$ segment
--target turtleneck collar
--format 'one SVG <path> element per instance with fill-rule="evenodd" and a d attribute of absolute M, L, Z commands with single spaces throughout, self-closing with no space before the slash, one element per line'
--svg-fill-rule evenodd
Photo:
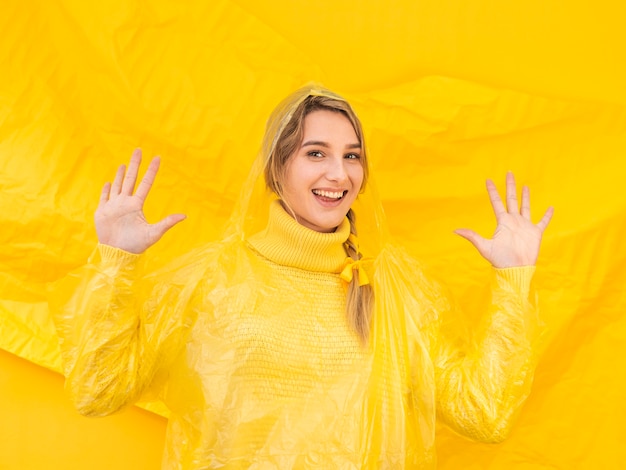
<path fill-rule="evenodd" d="M 248 243 L 261 255 L 278 264 L 311 271 L 339 273 L 344 265 L 347 255 L 343 245 L 350 234 L 350 223 L 346 217 L 333 233 L 321 233 L 308 228 L 300 224 L 286 212 L 279 201 L 273 201 L 270 206 L 268 223 L 265 229 L 249 238 Z"/>

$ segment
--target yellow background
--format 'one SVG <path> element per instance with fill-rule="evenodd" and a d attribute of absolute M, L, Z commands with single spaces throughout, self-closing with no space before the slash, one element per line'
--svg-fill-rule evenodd
<path fill-rule="evenodd" d="M 62 392 L 58 349 L 46 308 L 45 286 L 85 261 L 96 241 L 92 218 L 101 187 L 139 145 L 147 156 L 162 155 L 162 171 L 146 208 L 151 221 L 175 211 L 189 216 L 152 251 L 155 262 L 163 262 L 191 246 L 217 237 L 259 146 L 266 117 L 279 99 L 311 79 L 347 96 L 363 120 L 375 174 L 393 233 L 447 283 L 470 316 L 480 313 L 489 268 L 467 243 L 451 233 L 457 227 L 472 227 L 486 236 L 495 227 L 483 186 L 486 177 L 494 178 L 501 187 L 507 169 L 531 187 L 535 221 L 549 204 L 557 209 L 545 237 L 536 278 L 543 317 L 549 328 L 531 396 L 510 439 L 499 446 L 472 443 L 443 428 L 437 431 L 440 469 L 613 469 L 626 460 L 626 294 L 626 56 L 626 5 L 620 0 L 527 0 L 279 1 L 67 1 L 3 0 L 0 17 L 0 346 L 0 469 L 158 469 L 166 420 L 136 408 L 114 417 L 94 421 L 75 415 Z"/>

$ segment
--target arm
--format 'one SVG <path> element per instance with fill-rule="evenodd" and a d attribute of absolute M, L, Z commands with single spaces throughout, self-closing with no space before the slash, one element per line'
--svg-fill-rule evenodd
<path fill-rule="evenodd" d="M 111 414 L 133 403 L 148 392 L 156 391 L 166 378 L 168 368 L 182 349 L 189 332 L 195 321 L 194 296 L 207 269 L 198 253 L 190 253 L 172 265 L 144 278 L 138 278 L 138 256 L 100 244 L 86 265 L 57 283 L 51 295 L 51 308 L 59 337 L 63 358 L 67 389 L 79 413 L 90 416 L 101 416 Z"/>
<path fill-rule="evenodd" d="M 468 335 L 458 326 L 459 316 L 443 313 L 440 317 L 432 354 L 435 369 L 437 416 L 458 432 L 470 438 L 486 442 L 499 442 L 507 437 L 521 408 L 531 389 L 537 358 L 537 343 L 541 336 L 542 326 L 535 307 L 529 299 L 529 287 L 534 267 L 494 269 L 492 274 L 491 299 L 488 310 L 479 327 Z"/>
<path fill-rule="evenodd" d="M 138 281 L 138 268 L 139 254 L 153 244 L 172 226 L 184 217 L 179 215 L 170 216 L 154 225 L 148 224 L 143 215 L 143 204 L 156 175 L 159 160 L 154 159 L 134 195 L 133 192 L 141 159 L 140 151 L 135 151 L 127 172 L 121 166 L 112 185 L 108 183 L 104 186 L 96 215 L 96 227 L 100 243 L 87 265 L 56 284 L 51 294 L 51 308 L 59 336 L 67 379 L 66 385 L 79 411 L 88 415 L 102 415 L 111 413 L 136 400 L 153 381 L 156 371 L 164 365 L 164 358 L 171 358 L 191 320 L 181 306 L 190 296 L 188 280 L 176 271 L 160 278 Z M 171 305 L 171 312 L 164 310 L 164 305 Z M 136 299 L 150 299 L 144 304 Z"/>
<path fill-rule="evenodd" d="M 492 181 L 487 181 L 487 188 L 498 226 L 491 239 L 485 239 L 469 229 L 458 229 L 457 233 L 470 241 L 493 266 L 490 307 L 482 323 L 472 336 L 473 340 L 468 343 L 466 335 L 459 335 L 458 328 L 446 322 L 445 314 L 434 344 L 433 357 L 436 378 L 438 415 L 456 430 L 472 438 L 489 442 L 499 442 L 507 436 L 514 420 L 530 391 L 536 362 L 536 343 L 541 333 L 541 324 L 535 307 L 530 299 L 530 284 L 538 254 L 542 235 L 552 216 L 552 208 L 548 209 L 538 224 L 533 224 L 530 219 L 529 188 L 523 187 L 521 208 L 518 208 L 514 176 L 509 172 L 506 187 L 506 209 Z"/>

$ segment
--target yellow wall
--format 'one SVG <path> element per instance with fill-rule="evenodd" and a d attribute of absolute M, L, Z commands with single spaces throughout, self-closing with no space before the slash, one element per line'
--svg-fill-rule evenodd
<path fill-rule="evenodd" d="M 151 221 L 171 212 L 186 212 L 188 219 L 164 238 L 150 256 L 158 263 L 218 234 L 259 145 L 266 116 L 284 95 L 310 80 L 320 81 L 352 100 L 364 123 L 372 164 L 393 233 L 445 281 L 471 316 L 484 298 L 488 267 L 465 241 L 451 234 L 456 227 L 470 227 L 487 236 L 495 226 L 484 190 L 485 177 L 501 183 L 507 169 L 531 187 L 535 220 L 549 204 L 557 210 L 546 233 L 535 281 L 548 334 L 532 394 L 511 439 L 497 447 L 471 443 L 441 428 L 438 434 L 439 468 L 539 468 L 580 469 L 617 468 L 626 458 L 624 445 L 626 328 L 626 190 L 626 62 L 625 3 L 620 0 L 516 0 L 497 2 L 485 0 L 399 0 L 391 4 L 374 0 L 259 1 L 79 0 L 4 0 L 0 18 L 0 347 L 47 369 L 2 352 L 0 468 L 155 468 L 162 448 L 164 420 L 138 410 L 95 422 L 75 416 L 61 392 L 60 365 L 58 347 L 46 306 L 46 286 L 84 262 L 96 242 L 92 219 L 101 186 L 138 145 L 147 155 L 162 154 L 162 169 L 146 210 Z"/>
<path fill-rule="evenodd" d="M 135 408 L 105 419 L 91 419 L 80 416 L 72 407 L 63 391 L 63 380 L 61 376 L 0 350 L 0 414 L 2 421 L 0 428 L 0 469 L 10 470 L 77 469 L 103 470 L 120 469 L 152 470 L 160 468 L 161 449 L 164 441 L 166 420 L 157 415 Z"/>

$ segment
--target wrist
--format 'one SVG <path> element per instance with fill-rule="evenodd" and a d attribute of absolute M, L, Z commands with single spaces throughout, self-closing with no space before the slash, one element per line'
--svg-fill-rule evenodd
<path fill-rule="evenodd" d="M 95 264 L 100 264 L 105 269 L 114 269 L 118 271 L 125 270 L 134 270 L 141 258 L 141 255 L 129 252 L 119 248 L 101 243 L 98 243 L 89 261 Z"/>

